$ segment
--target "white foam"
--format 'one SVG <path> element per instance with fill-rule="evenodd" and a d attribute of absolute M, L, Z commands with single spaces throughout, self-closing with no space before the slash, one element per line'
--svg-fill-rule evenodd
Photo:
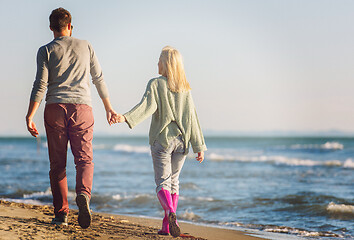
<path fill-rule="evenodd" d="M 240 227 L 244 227 L 245 225 L 241 223 L 237 222 L 226 222 L 224 223 L 223 224 L 223 225 L 232 226 Z"/>
<path fill-rule="evenodd" d="M 119 194 L 115 194 L 117 195 L 113 195 L 112 198 L 116 200 L 118 200 L 118 201 L 123 199 L 121 195 Z"/>
<path fill-rule="evenodd" d="M 337 160 L 330 160 L 323 162 L 323 165 L 328 166 L 335 166 L 339 167 L 344 165 L 343 164 L 341 161 Z"/>
<path fill-rule="evenodd" d="M 211 197 L 197 197 L 196 200 L 201 201 L 206 201 L 211 202 L 215 200 Z"/>
<path fill-rule="evenodd" d="M 294 166 L 343 166 L 342 162 L 338 160 L 318 161 L 308 159 L 290 158 L 282 156 L 267 156 L 263 155 L 259 156 L 240 156 L 224 155 L 212 153 L 211 153 L 207 155 L 207 159 L 209 160 L 216 161 L 227 161 L 250 162 L 263 162 L 275 164 L 280 164 Z M 348 161 L 346 164 L 351 167 L 352 162 Z"/>
<path fill-rule="evenodd" d="M 52 196 L 51 190 L 49 187 L 46 191 L 42 192 L 37 192 L 29 194 L 25 194 L 24 193 L 23 198 L 28 199 L 41 197 L 46 196 Z"/>
<path fill-rule="evenodd" d="M 52 197 L 52 193 L 50 188 L 49 187 L 46 191 L 36 192 L 29 194 L 24 194 L 23 197 L 25 199 L 35 199 L 43 197 Z M 69 191 L 67 196 L 70 198 L 74 198 L 76 197 L 76 193 L 72 191 Z"/>
<path fill-rule="evenodd" d="M 353 205 L 337 204 L 330 202 L 327 207 L 326 210 L 332 213 L 339 213 L 350 214 L 354 214 L 354 207 Z"/>
<path fill-rule="evenodd" d="M 199 216 L 194 213 L 189 209 L 186 210 L 186 211 L 178 215 L 178 217 L 185 220 L 194 221 L 200 219 L 200 216 Z"/>
<path fill-rule="evenodd" d="M 31 199 L 16 199 L 4 198 L 0 198 L 0 200 L 11 202 L 22 203 L 26 204 L 39 205 L 48 205 L 40 201 Z"/>
<path fill-rule="evenodd" d="M 336 142 L 327 142 L 324 144 L 320 146 L 325 149 L 338 150 L 343 150 L 344 148 L 343 144 Z"/>
<path fill-rule="evenodd" d="M 303 237 L 338 237 L 340 238 L 344 236 L 336 234 L 335 233 L 327 232 L 307 231 L 305 230 L 288 227 L 280 226 L 269 226 L 265 228 L 264 231 L 268 232 L 277 233 L 281 233 L 292 234 L 297 235 Z"/>
<path fill-rule="evenodd" d="M 290 148 L 293 149 L 315 149 L 332 150 L 342 150 L 344 149 L 344 145 L 340 143 L 336 142 L 327 142 L 324 144 L 296 144 L 291 146 Z"/>
<path fill-rule="evenodd" d="M 126 195 L 122 196 L 121 194 L 115 194 L 117 195 L 113 195 L 112 198 L 119 201 L 124 200 L 136 199 L 143 198 L 154 198 L 156 197 L 148 194 L 136 194 Z"/>
<path fill-rule="evenodd" d="M 138 154 L 145 153 L 150 153 L 150 148 L 147 146 L 137 146 L 122 144 L 118 144 L 114 146 L 113 150 L 115 151 L 127 153 L 140 153 Z"/>
<path fill-rule="evenodd" d="M 353 159 L 349 159 L 351 158 L 348 159 L 344 162 L 343 167 L 348 168 L 354 168 L 354 163 Z"/>
<path fill-rule="evenodd" d="M 307 230 L 290 227 L 285 226 L 265 225 L 248 224 L 244 224 L 237 222 L 227 222 L 220 224 L 223 225 L 235 227 L 241 227 L 244 231 L 246 230 L 247 232 L 252 231 L 255 229 L 262 229 L 262 231 L 258 232 L 259 236 L 255 235 L 257 237 L 261 236 L 261 238 L 278 240 L 287 239 L 303 239 L 303 237 L 332 237 L 341 238 L 344 236 L 334 233 L 330 232 L 326 232 L 308 231 Z M 271 234 L 271 235 L 264 234 L 266 233 L 264 232 Z M 288 235 L 283 235 L 286 234 Z"/>
<path fill-rule="evenodd" d="M 196 197 L 192 198 L 194 197 L 179 196 L 179 199 L 182 200 L 196 201 L 200 201 L 209 202 L 215 201 L 215 199 L 211 197 Z"/>

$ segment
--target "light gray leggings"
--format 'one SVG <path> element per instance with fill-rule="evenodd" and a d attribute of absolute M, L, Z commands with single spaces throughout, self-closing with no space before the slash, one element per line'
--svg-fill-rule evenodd
<path fill-rule="evenodd" d="M 169 142 L 168 148 L 166 150 L 157 140 L 151 147 L 151 152 L 152 156 L 155 175 L 156 190 L 157 194 L 162 188 L 171 192 L 171 194 L 179 194 L 179 176 L 187 155 L 184 154 L 184 144 L 180 136 Z"/>

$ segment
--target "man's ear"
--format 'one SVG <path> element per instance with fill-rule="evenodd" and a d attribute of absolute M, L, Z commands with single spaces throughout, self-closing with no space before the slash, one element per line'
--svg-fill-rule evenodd
<path fill-rule="evenodd" d="M 71 28 L 71 24 L 70 22 L 67 26 L 67 28 L 70 32 Z"/>

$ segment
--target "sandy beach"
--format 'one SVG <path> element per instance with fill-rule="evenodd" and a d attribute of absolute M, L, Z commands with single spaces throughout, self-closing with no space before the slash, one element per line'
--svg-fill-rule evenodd
<path fill-rule="evenodd" d="M 171 236 L 159 236 L 157 232 L 161 224 L 160 220 L 144 218 L 105 214 L 103 213 L 93 213 L 93 218 L 92 225 L 87 229 L 82 229 L 77 222 L 77 210 L 71 210 L 69 217 L 69 226 L 56 226 L 50 224 L 53 214 L 53 207 L 45 205 L 34 205 L 21 203 L 17 203 L 0 200 L 0 240 L 13 239 L 133 239 L 171 239 Z M 233 230 L 202 226 L 186 223 L 180 223 L 181 229 L 183 234 L 179 237 L 174 239 L 221 239 L 225 240 L 232 239 L 248 240 L 255 239 L 263 239 L 257 237 L 248 235 L 244 232 Z"/>

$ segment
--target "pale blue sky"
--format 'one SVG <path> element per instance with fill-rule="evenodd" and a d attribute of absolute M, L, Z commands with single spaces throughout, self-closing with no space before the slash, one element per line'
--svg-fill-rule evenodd
<path fill-rule="evenodd" d="M 227 0 L 131 1 L 99 1 L 1 0 L 0 21 L 2 32 L 0 43 L 0 57 L 2 85 L 0 92 L 2 115 L 0 119 L 0 135 L 27 135 L 24 119 L 27 109 L 29 97 L 36 70 L 36 54 L 39 47 L 51 41 L 53 37 L 49 27 L 48 17 L 53 9 L 63 6 L 73 14 L 74 37 L 90 40 L 101 63 L 114 107 L 119 112 L 124 113 L 140 101 L 148 80 L 157 75 L 157 62 L 162 47 L 170 45 L 179 49 L 184 58 L 187 77 L 191 84 L 192 91 L 203 130 L 256 132 L 261 131 L 325 131 L 333 129 L 354 132 L 354 1 L 348 0 L 242 0 Z M 97 133 L 126 134 L 132 132 L 125 126 L 110 127 L 106 124 L 103 107 L 94 88 L 92 94 Z M 34 119 L 43 135 L 43 103 Z M 147 134 L 149 125 L 148 120 L 134 130 L 134 134 Z"/>

